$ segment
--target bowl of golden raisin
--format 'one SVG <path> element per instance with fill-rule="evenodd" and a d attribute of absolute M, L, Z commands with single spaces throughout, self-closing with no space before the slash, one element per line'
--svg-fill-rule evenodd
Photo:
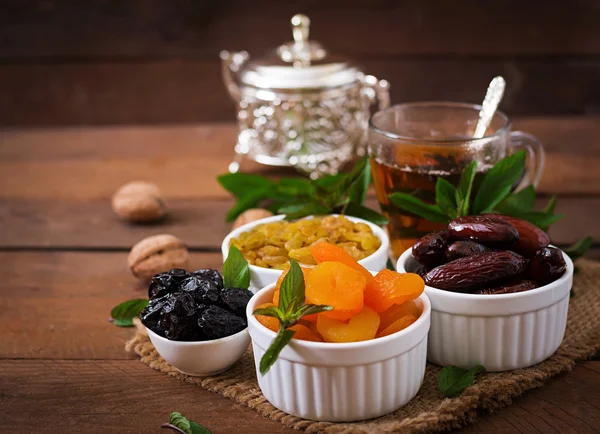
<path fill-rule="evenodd" d="M 310 247 L 320 242 L 326 242 L 342 248 L 368 270 L 379 271 L 385 268 L 388 256 L 389 242 L 388 236 L 382 228 L 363 219 L 340 215 L 313 216 L 293 221 L 285 220 L 284 214 L 254 221 L 239 227 L 226 236 L 222 244 L 223 259 L 226 259 L 231 245 L 235 245 L 248 261 L 251 278 L 250 290 L 254 291 L 274 283 L 289 266 L 289 260 L 294 259 L 304 267 L 314 267 L 316 263 L 310 252 Z"/>

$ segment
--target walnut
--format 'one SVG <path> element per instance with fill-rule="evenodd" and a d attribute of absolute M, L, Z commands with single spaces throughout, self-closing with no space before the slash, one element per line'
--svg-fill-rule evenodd
<path fill-rule="evenodd" d="M 189 267 L 190 257 L 188 250 L 182 241 L 173 235 L 165 234 L 161 234 L 148 237 L 142 240 L 132 247 L 128 257 L 128 263 L 132 273 L 142 281 L 147 282 L 156 274 L 170 270 L 173 268 L 181 268 L 186 269 Z"/>
<path fill-rule="evenodd" d="M 159 188 L 154 184 L 141 181 L 135 181 L 126 184 L 119 188 L 114 194 L 112 198 L 112 207 L 114 212 L 121 218 L 128 221 L 140 223 L 145 222 L 154 222 L 163 218 L 166 213 L 166 208 Z"/>
<path fill-rule="evenodd" d="M 245 211 L 237 217 L 233 224 L 232 229 L 235 229 L 245 224 L 264 218 L 268 217 L 273 216 L 273 213 L 265 209 L 256 208 L 254 209 L 249 209 Z"/>

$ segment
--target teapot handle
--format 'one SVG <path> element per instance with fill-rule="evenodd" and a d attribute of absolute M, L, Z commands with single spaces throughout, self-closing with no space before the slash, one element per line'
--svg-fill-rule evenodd
<path fill-rule="evenodd" d="M 233 73 L 237 72 L 245 62 L 249 59 L 249 55 L 246 51 L 236 52 L 231 52 L 224 50 L 219 54 L 222 62 L 222 77 L 225 85 L 230 95 L 236 101 L 240 101 L 240 94 L 239 87 L 236 81 L 233 77 Z"/>
<path fill-rule="evenodd" d="M 389 91 L 390 85 L 388 81 L 383 79 L 379 80 L 375 76 L 369 75 L 365 75 L 362 81 L 365 87 L 366 93 L 369 98 L 372 102 L 378 101 L 378 107 L 380 111 L 390 106 L 390 98 Z"/>

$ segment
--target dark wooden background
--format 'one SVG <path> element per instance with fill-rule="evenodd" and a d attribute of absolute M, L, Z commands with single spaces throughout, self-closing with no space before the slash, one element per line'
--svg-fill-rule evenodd
<path fill-rule="evenodd" d="M 289 20 L 294 13 L 303 12 L 312 19 L 312 36 L 331 50 L 346 54 L 363 64 L 366 72 L 391 80 L 393 102 L 439 99 L 479 101 L 490 78 L 501 73 L 509 84 L 502 108 L 511 115 L 600 114 L 600 0 L 551 1 L 496 0 L 432 1 L 338 0 L 244 0 L 197 1 L 187 0 L 0 0 L 0 127 L 32 126 L 173 123 L 234 120 L 234 110 L 221 82 L 218 54 L 221 49 L 247 49 L 253 56 L 291 39 Z"/>

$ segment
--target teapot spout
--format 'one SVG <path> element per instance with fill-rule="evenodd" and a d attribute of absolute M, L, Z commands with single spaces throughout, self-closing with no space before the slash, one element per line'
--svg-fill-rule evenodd
<path fill-rule="evenodd" d="M 237 72 L 245 62 L 250 58 L 246 51 L 236 52 L 230 52 L 223 49 L 220 54 L 222 65 L 222 77 L 225 85 L 229 93 L 234 100 L 239 102 L 240 98 L 239 86 L 233 76 L 233 73 Z"/>

